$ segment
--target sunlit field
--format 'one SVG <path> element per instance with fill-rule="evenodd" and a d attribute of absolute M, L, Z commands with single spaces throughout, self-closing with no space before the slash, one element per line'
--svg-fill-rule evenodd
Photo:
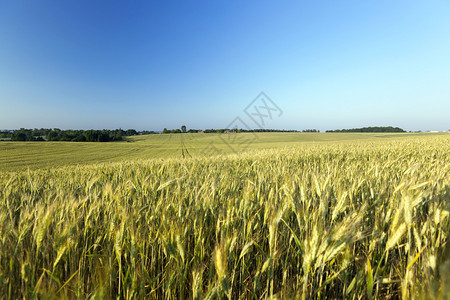
<path fill-rule="evenodd" d="M 227 134 L 209 134 L 188 133 L 184 134 L 160 134 L 140 136 L 126 137 L 126 141 L 120 142 L 98 143 L 74 142 L 16 142 L 0 141 L 0 171 L 14 171 L 32 169 L 52 168 L 75 165 L 86 165 L 107 162 L 131 161 L 141 159 L 166 158 L 183 158 L 183 150 L 188 150 L 184 157 L 195 156 L 208 157 L 222 154 L 239 153 L 255 150 L 266 149 L 277 149 L 290 146 L 339 142 L 343 143 L 357 141 L 374 141 L 388 139 L 402 139 L 410 137 L 430 136 L 430 134 L 386 133 L 257 133 Z M 443 136 L 450 136 L 450 134 L 444 133 Z"/>
<path fill-rule="evenodd" d="M 433 135 L 401 134 L 333 134 L 263 133 L 249 144 L 221 139 L 219 135 L 199 134 L 191 137 L 176 135 L 137 136 L 127 142 L 107 143 L 26 143 L 0 142 L 0 299 L 34 298 L 131 299 L 137 298 L 164 299 L 193 299 L 332 298 L 336 299 L 407 298 L 450 298 L 450 134 Z M 217 150 L 204 152 L 211 141 Z"/>

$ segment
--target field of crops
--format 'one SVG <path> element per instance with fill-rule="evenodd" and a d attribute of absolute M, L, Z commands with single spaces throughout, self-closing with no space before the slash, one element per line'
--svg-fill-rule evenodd
<path fill-rule="evenodd" d="M 183 157 L 183 149 L 187 149 L 190 156 L 207 156 L 262 149 L 270 149 L 301 144 L 342 142 L 349 141 L 361 141 L 385 139 L 402 139 L 411 136 L 420 137 L 420 134 L 365 133 L 357 134 L 339 133 L 253 133 L 231 134 L 207 134 L 188 133 L 184 134 L 161 134 L 127 137 L 125 142 L 96 143 L 76 142 L 20 142 L 0 141 L 0 171 L 11 171 L 60 167 L 75 165 L 87 165 L 102 162 L 118 162 L 142 159 Z M 211 145 L 215 146 L 213 151 L 208 151 Z"/>
<path fill-rule="evenodd" d="M 281 147 L 261 147 L 239 154 L 162 158 L 18 171 L 0 173 L 0 298 L 16 299 L 37 297 L 109 299 L 116 298 L 186 299 L 337 298 L 450 298 L 450 135 L 399 138 L 367 139 L 346 143 L 323 143 L 285 144 Z"/>

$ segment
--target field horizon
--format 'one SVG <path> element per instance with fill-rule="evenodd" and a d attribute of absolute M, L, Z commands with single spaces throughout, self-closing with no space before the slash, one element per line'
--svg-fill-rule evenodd
<path fill-rule="evenodd" d="M 167 158 L 183 157 L 183 152 L 187 150 L 186 156 L 209 156 L 244 152 L 253 150 L 289 147 L 318 143 L 348 143 L 362 141 L 377 141 L 386 139 L 415 137 L 419 138 L 439 136 L 450 136 L 446 133 L 312 133 L 290 132 L 276 132 L 272 133 L 234 133 L 230 134 L 198 133 L 166 134 L 156 134 L 126 137 L 124 141 L 103 143 L 73 142 L 18 142 L 4 141 L 0 142 L 0 171 L 9 171 L 61 167 L 72 165 L 85 165 L 95 163 L 115 162 L 140 159 Z"/>

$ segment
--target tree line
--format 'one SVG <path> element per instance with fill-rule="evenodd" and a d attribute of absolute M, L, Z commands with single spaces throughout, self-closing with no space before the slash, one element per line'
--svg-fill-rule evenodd
<path fill-rule="evenodd" d="M 28 129 L 22 128 L 18 130 L 0 132 L 0 138 L 5 139 L 9 139 L 12 141 L 61 141 L 84 142 L 103 142 L 122 141 L 124 136 L 131 136 L 141 134 L 152 134 L 157 132 L 151 131 L 143 131 L 139 132 L 133 129 L 123 130 L 122 129 L 110 130 L 105 129 L 101 130 L 62 130 L 58 128 L 50 129 L 40 128 L 42 129 Z"/>
<path fill-rule="evenodd" d="M 203 130 L 199 129 L 192 129 L 186 130 L 186 126 L 182 126 L 181 129 L 170 129 L 164 128 L 162 133 L 166 134 L 169 133 L 229 133 L 256 132 L 299 132 L 296 130 L 287 130 L 267 129 L 250 129 L 252 130 L 244 129 L 236 129 L 238 128 L 232 129 L 207 129 Z"/>
<path fill-rule="evenodd" d="M 43 128 L 39 129 L 28 129 L 22 128 L 18 130 L 9 130 L 0 131 L 0 139 L 9 139 L 13 141 L 62 141 L 85 142 L 103 142 L 122 141 L 125 136 L 156 134 L 161 133 L 154 131 L 137 131 L 133 129 L 124 130 L 120 129 L 110 130 L 105 129 L 101 130 L 62 130 L 58 128 L 50 129 Z M 171 133 L 232 133 L 255 132 L 300 132 L 297 130 L 260 129 L 207 129 L 203 130 L 197 129 L 187 129 L 184 124 L 180 129 L 170 129 L 164 128 L 162 133 L 166 134 Z M 407 132 L 399 127 L 386 126 L 388 127 L 369 127 L 346 129 L 328 130 L 325 132 L 343 132 L 347 133 L 358 132 Z M 314 129 L 306 129 L 301 132 L 320 132 L 320 130 Z"/>
<path fill-rule="evenodd" d="M 388 126 L 386 127 L 367 127 L 359 128 L 347 129 L 329 130 L 325 131 L 328 132 L 350 132 L 348 133 L 357 132 L 370 132 L 374 133 L 381 132 L 393 132 L 391 133 L 400 132 L 407 132 L 401 128 L 397 127 Z"/>

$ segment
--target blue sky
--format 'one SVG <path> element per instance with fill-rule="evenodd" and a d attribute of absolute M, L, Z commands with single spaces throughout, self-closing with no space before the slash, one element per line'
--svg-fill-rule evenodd
<path fill-rule="evenodd" d="M 160 130 L 164 127 L 179 128 L 183 123 L 189 128 L 224 128 L 238 115 L 252 127 L 243 110 L 263 90 L 283 111 L 282 116 L 266 121 L 266 128 L 291 129 L 316 128 L 320 130 L 369 126 L 398 126 L 408 130 L 450 130 L 450 3 L 446 1 L 129 1 L 21 1 L 0 1 L 0 129 L 45 127 L 74 128 L 128 128 Z"/>

